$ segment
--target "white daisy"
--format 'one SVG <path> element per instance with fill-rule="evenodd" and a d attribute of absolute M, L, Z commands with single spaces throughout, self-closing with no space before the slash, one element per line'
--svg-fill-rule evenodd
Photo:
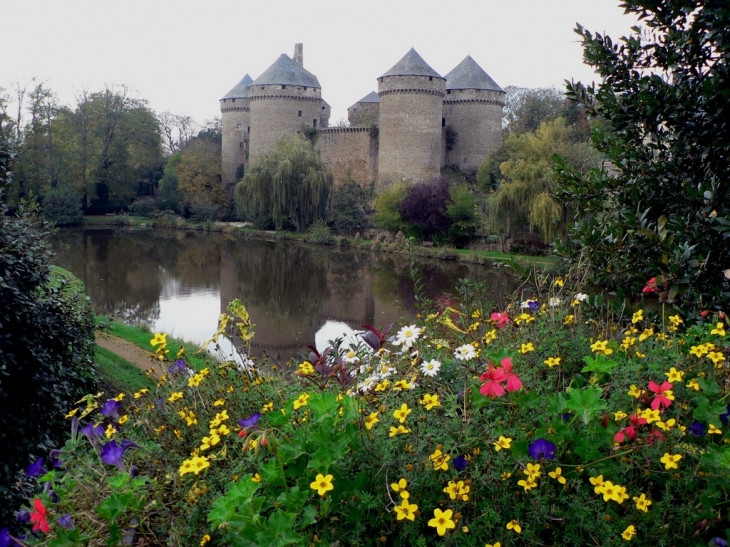
<path fill-rule="evenodd" d="M 549 299 L 548 304 L 551 307 L 555 307 L 559 305 L 563 301 L 559 298 L 557 297 L 553 297 Z"/>
<path fill-rule="evenodd" d="M 587 294 L 583 293 L 578 293 L 574 296 L 574 300 L 576 300 L 580 302 L 585 302 L 589 297 Z"/>
<path fill-rule="evenodd" d="M 437 360 L 433 359 L 432 360 L 423 362 L 420 367 L 421 371 L 425 376 L 434 377 L 438 374 L 441 367 L 441 363 Z"/>
<path fill-rule="evenodd" d="M 360 362 L 360 359 L 357 354 L 354 350 L 351 349 L 345 352 L 344 352 L 342 356 L 344 361 L 349 364 L 356 364 Z"/>
<path fill-rule="evenodd" d="M 394 345 L 402 345 L 404 350 L 410 349 L 413 345 L 415 341 L 419 338 L 421 331 L 422 330 L 414 325 L 404 326 L 398 333 L 394 342 Z"/>
<path fill-rule="evenodd" d="M 456 348 L 454 355 L 456 359 L 464 361 L 472 359 L 476 357 L 476 352 L 474 347 L 470 343 Z"/>

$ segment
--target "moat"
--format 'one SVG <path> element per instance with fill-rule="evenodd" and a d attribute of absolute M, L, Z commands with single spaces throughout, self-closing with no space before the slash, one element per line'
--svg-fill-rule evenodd
<path fill-rule="evenodd" d="M 200 344 L 215 331 L 218 318 L 232 299 L 239 298 L 247 308 L 256 327 L 251 353 L 287 360 L 344 323 L 357 331 L 363 323 L 380 327 L 394 321 L 414 318 L 416 313 L 407 256 L 237 237 L 216 233 L 155 230 L 65 229 L 54 236 L 55 263 L 71 271 L 83 281 L 97 314 L 115 314 L 129 324 L 142 325 Z M 445 293 L 454 294 L 459 279 L 466 277 L 488 284 L 487 299 L 497 304 L 516 288 L 517 281 L 506 269 L 425 259 L 420 265 L 427 296 L 435 298 Z"/>

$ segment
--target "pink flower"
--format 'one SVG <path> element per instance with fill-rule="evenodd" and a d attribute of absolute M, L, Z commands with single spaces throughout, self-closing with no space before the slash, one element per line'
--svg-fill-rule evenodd
<path fill-rule="evenodd" d="M 672 388 L 672 384 L 666 381 L 659 385 L 652 381 L 649 381 L 649 389 L 656 394 L 651 403 L 651 407 L 654 411 L 661 407 L 665 409 L 672 405 L 672 400 L 664 394 Z"/>
<path fill-rule="evenodd" d="M 34 499 L 34 506 L 35 510 L 30 513 L 30 520 L 33 525 L 32 531 L 34 532 L 39 530 L 46 534 L 51 530 L 47 520 L 47 510 L 40 499 Z"/>
<path fill-rule="evenodd" d="M 497 328 L 501 329 L 510 322 L 509 314 L 500 312 L 495 312 L 491 314 L 490 319 L 496 324 Z"/>
<path fill-rule="evenodd" d="M 657 293 L 658 289 L 656 281 L 656 277 L 654 277 L 648 280 L 646 286 L 641 291 L 645 294 L 653 293 Z"/>
<path fill-rule="evenodd" d="M 517 375 L 513 373 L 512 368 L 511 358 L 505 356 L 501 361 L 502 368 L 506 376 L 506 383 L 505 388 L 507 392 L 517 391 L 521 389 L 523 385 L 521 381 Z"/>
<path fill-rule="evenodd" d="M 500 397 L 504 395 L 505 391 L 501 384 L 503 382 L 508 378 L 503 367 L 496 368 L 492 365 L 490 365 L 485 372 L 481 375 L 479 379 L 485 382 L 480 389 L 480 393 L 485 396 Z"/>

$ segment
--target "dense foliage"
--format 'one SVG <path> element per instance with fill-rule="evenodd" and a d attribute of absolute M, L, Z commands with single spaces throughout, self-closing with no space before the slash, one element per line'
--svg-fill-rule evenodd
<path fill-rule="evenodd" d="M 577 27 L 583 42 L 585 59 L 600 75 L 601 84 L 569 83 L 567 93 L 605 123 L 593 133 L 593 146 L 611 159 L 612 167 L 581 176 L 564 164 L 559 166 L 566 197 L 584 214 L 574 228 L 574 236 L 596 282 L 631 297 L 639 293 L 648 279 L 656 277 L 656 288 L 665 301 L 676 301 L 687 309 L 729 305 L 730 301 L 730 127 L 727 116 L 730 103 L 730 38 L 726 30 L 730 25 L 730 11 L 726 2 L 712 0 L 689 2 L 685 0 L 641 1 L 622 2 L 623 9 L 639 17 L 644 27 L 618 41 Z"/>
<path fill-rule="evenodd" d="M 330 207 L 330 220 L 335 228 L 345 232 L 352 233 L 369 225 L 368 215 L 368 211 L 370 207 L 370 198 L 368 190 L 364 189 L 360 185 L 352 176 L 348 175 L 339 184 L 335 186 L 332 196 Z"/>
<path fill-rule="evenodd" d="M 238 206 L 250 220 L 254 220 L 261 224 L 272 221 L 278 231 L 290 226 L 297 232 L 303 232 L 318 219 L 325 219 L 329 197 L 333 184 L 333 179 L 311 142 L 306 139 L 295 136 L 284 135 L 280 138 L 272 151 L 264 155 L 253 165 L 249 168 L 243 180 L 236 186 L 235 197 Z"/>
<path fill-rule="evenodd" d="M 81 198 L 75 189 L 71 185 L 53 188 L 46 192 L 43 198 L 42 208 L 43 216 L 58 226 L 80 225 L 83 221 L 83 212 Z"/>
<path fill-rule="evenodd" d="M 22 471 L 32 460 L 56 447 L 65 430 L 64 416 L 70 405 L 95 388 L 95 376 L 92 364 L 93 352 L 93 316 L 81 284 L 69 274 L 50 269 L 50 250 L 44 241 L 45 225 L 34 218 L 10 218 L 2 195 L 10 184 L 10 167 L 12 156 L 0 133 L 0 441 L 4 448 L 0 453 L 0 519 L 10 523 L 11 509 L 21 499 L 17 481 Z"/>

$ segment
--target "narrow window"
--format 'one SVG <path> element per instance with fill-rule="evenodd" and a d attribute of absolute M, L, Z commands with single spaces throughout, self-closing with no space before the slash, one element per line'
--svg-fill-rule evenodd
<path fill-rule="evenodd" d="M 298 117 L 302 117 L 302 112 L 300 109 L 298 112 Z"/>
<path fill-rule="evenodd" d="M 451 94 L 451 90 L 447 90 L 447 94 Z"/>
<path fill-rule="evenodd" d="M 247 134 L 250 134 L 250 127 L 251 126 L 247 127 Z"/>
<path fill-rule="evenodd" d="M 442 118 L 442 127 L 445 127 L 446 125 L 446 123 L 445 118 Z"/>
<path fill-rule="evenodd" d="M 235 103 L 236 99 L 234 98 L 233 97 L 232 102 Z"/>
<path fill-rule="evenodd" d="M 429 76 L 429 81 L 432 81 L 433 79 L 433 77 L 431 76 Z"/>
<path fill-rule="evenodd" d="M 322 112 L 323 111 L 327 108 L 323 106 L 322 108 Z"/>
<path fill-rule="evenodd" d="M 317 120 L 315 119 L 313 119 L 313 127 L 316 128 L 317 126 Z"/>
<path fill-rule="evenodd" d="M 282 85 L 281 87 L 282 91 L 284 89 L 286 89 L 286 85 Z"/>

